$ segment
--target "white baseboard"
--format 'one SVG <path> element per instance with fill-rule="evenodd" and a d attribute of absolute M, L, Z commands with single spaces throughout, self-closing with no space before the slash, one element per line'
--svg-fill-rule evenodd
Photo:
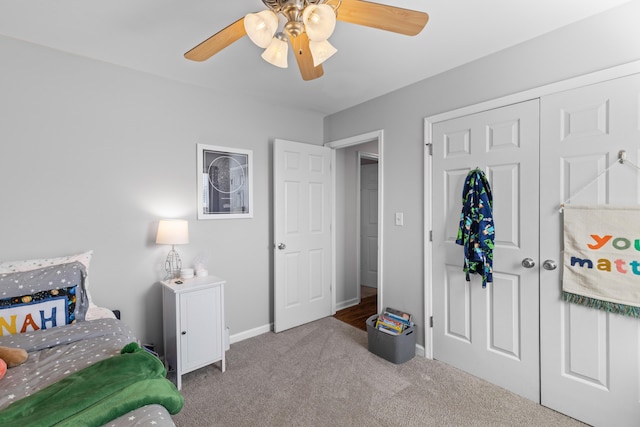
<path fill-rule="evenodd" d="M 241 333 L 230 335 L 230 345 L 250 338 L 261 335 L 268 332 L 272 331 L 274 325 L 268 324 L 256 328 L 241 332 Z"/>
<path fill-rule="evenodd" d="M 425 357 L 425 347 L 421 345 L 417 344 L 416 345 L 416 349 L 415 353 L 417 357 L 418 356 Z"/>
<path fill-rule="evenodd" d="M 336 303 L 336 311 L 342 310 L 356 305 L 360 302 L 357 298 L 356 298 L 338 303 Z"/>

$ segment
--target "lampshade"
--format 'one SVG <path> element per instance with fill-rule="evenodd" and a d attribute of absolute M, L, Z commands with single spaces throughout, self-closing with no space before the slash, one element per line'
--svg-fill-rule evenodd
<path fill-rule="evenodd" d="M 287 68 L 288 66 L 287 60 L 288 48 L 288 44 L 286 39 L 282 33 L 278 33 L 272 40 L 268 47 L 266 49 L 261 55 L 264 60 L 272 64 L 281 68 Z"/>
<path fill-rule="evenodd" d="M 316 5 L 310 5 L 305 8 L 303 14 L 303 21 L 305 26 L 305 30 L 310 40 L 315 41 L 320 41 L 328 39 L 333 32 L 336 24 L 336 15 L 333 8 L 326 4 L 320 4 Z"/>
<path fill-rule="evenodd" d="M 272 10 L 264 10 L 257 13 L 250 13 L 245 16 L 244 21 L 244 26 L 247 34 L 253 43 L 260 47 L 265 48 L 269 46 L 278 26 L 278 17 Z"/>
<path fill-rule="evenodd" d="M 309 47 L 313 58 L 314 68 L 321 64 L 327 59 L 337 52 L 337 49 L 328 42 L 328 40 L 318 41 L 312 41 L 312 39 L 309 43 Z"/>
<path fill-rule="evenodd" d="M 156 241 L 157 244 L 175 245 L 189 243 L 188 226 L 188 220 L 173 220 L 160 220 L 158 227 Z"/>

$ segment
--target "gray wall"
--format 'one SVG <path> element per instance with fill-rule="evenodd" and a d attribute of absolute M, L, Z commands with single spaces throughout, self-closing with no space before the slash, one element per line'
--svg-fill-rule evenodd
<path fill-rule="evenodd" d="M 640 2 L 635 1 L 615 9 L 489 56 L 326 118 L 324 126 L 324 141 L 332 141 L 384 128 L 384 237 L 383 294 L 384 304 L 412 312 L 418 325 L 424 325 L 423 221 L 425 213 L 423 207 L 423 168 L 424 118 L 447 111 L 640 59 L 640 26 L 637 21 L 640 16 Z M 404 212 L 405 227 L 393 227 L 393 212 Z M 424 334 L 419 333 L 419 341 L 422 345 Z"/>
<path fill-rule="evenodd" d="M 122 316 L 143 341 L 161 345 L 161 295 L 158 280 L 169 247 L 154 245 L 157 221 L 162 218 L 182 218 L 190 220 L 190 244 L 176 247 L 185 265 L 191 264 L 196 256 L 207 253 L 209 272 L 227 279 L 226 298 L 227 322 L 232 335 L 267 326 L 272 320 L 271 148 L 274 137 L 318 144 L 322 142 L 323 117 L 238 97 L 225 99 L 213 91 L 167 80 L 0 36 L 0 201 L 0 261 L 57 256 L 95 250 L 90 271 L 91 294 L 97 304 L 122 310 Z M 254 150 L 254 198 L 255 214 L 253 219 L 196 221 L 196 147 L 197 142 Z"/>
<path fill-rule="evenodd" d="M 161 298 L 157 282 L 168 248 L 153 244 L 158 218 L 177 217 L 190 219 L 191 243 L 177 248 L 186 264 L 204 252 L 209 256 L 209 271 L 228 280 L 226 291 L 227 322 L 233 335 L 264 327 L 272 321 L 271 216 L 271 142 L 275 137 L 318 144 L 384 128 L 385 228 L 384 303 L 413 312 L 420 325 L 423 321 L 423 117 L 623 63 L 640 59 L 639 1 L 499 53 L 326 118 L 320 116 L 237 97 L 227 99 L 210 90 L 171 81 L 6 38 L 0 36 L 0 201 L 0 261 L 56 256 L 93 249 L 95 253 L 90 272 L 92 295 L 98 304 L 123 310 L 123 317 L 143 341 L 161 343 Z M 195 216 L 196 192 L 196 142 L 254 150 L 255 217 L 249 220 L 196 221 Z M 405 227 L 393 227 L 393 212 L 405 212 Z"/>

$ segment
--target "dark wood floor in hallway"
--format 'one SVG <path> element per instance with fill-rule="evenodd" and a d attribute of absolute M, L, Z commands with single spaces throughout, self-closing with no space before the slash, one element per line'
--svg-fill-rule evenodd
<path fill-rule="evenodd" d="M 362 294 L 361 302 L 357 305 L 336 312 L 335 318 L 360 329 L 366 331 L 366 320 L 371 316 L 377 313 L 377 296 L 376 289 L 374 288 L 361 287 L 361 296 Z"/>

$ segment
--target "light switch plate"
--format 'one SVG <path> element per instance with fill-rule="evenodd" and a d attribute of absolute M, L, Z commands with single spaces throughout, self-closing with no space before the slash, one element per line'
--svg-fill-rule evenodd
<path fill-rule="evenodd" d="M 404 225 L 403 214 L 402 212 L 396 212 L 395 215 L 395 225 L 398 226 L 402 226 Z"/>

